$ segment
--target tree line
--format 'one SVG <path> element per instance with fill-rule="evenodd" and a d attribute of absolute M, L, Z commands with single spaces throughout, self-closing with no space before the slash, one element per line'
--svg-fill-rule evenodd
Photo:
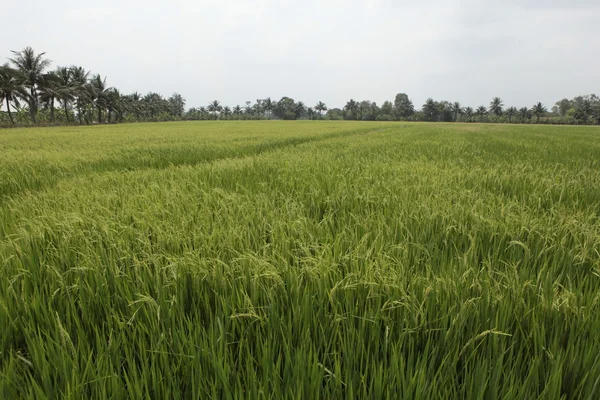
<path fill-rule="evenodd" d="M 36 53 L 30 46 L 20 51 L 13 51 L 8 63 L 0 66 L 0 102 L 5 110 L 0 112 L 0 125 L 59 124 L 91 124 L 182 120 L 279 119 L 286 120 L 309 119 L 384 121 L 476 122 L 509 123 L 594 124 L 600 124 L 600 98 L 595 94 L 560 100 L 549 110 L 540 101 L 529 108 L 506 107 L 499 97 L 493 98 L 489 105 L 482 105 L 476 108 L 462 106 L 459 102 L 439 101 L 429 98 L 418 110 L 406 93 L 398 93 L 393 101 L 386 101 L 379 106 L 376 102 L 349 100 L 343 108 L 329 108 L 321 101 L 312 107 L 286 96 L 277 101 L 268 98 L 230 107 L 215 100 L 204 106 L 185 109 L 186 100 L 176 92 L 168 98 L 153 92 L 143 95 L 139 93 L 123 94 L 116 88 L 108 86 L 106 79 L 99 74 L 94 74 L 80 66 L 62 66 L 50 71 L 51 62 L 45 57 L 46 53 Z"/>

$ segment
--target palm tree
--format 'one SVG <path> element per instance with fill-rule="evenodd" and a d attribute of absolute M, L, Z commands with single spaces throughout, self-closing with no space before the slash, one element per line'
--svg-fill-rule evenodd
<path fill-rule="evenodd" d="M 114 88 L 111 88 L 107 90 L 105 97 L 105 104 L 108 110 L 107 115 L 107 123 L 111 124 L 111 120 L 112 110 L 116 111 L 119 117 L 121 109 L 121 96 L 118 90 Z"/>
<path fill-rule="evenodd" d="M 18 99 L 21 98 L 26 99 L 28 94 L 25 85 L 23 84 L 24 78 L 20 75 L 18 71 L 9 67 L 7 63 L 3 66 L 0 66 L 0 106 L 4 100 L 5 101 L 9 118 L 12 124 L 15 124 L 11 110 L 11 102 L 15 102 L 18 107 Z"/>
<path fill-rule="evenodd" d="M 539 123 L 540 119 L 541 116 L 547 112 L 547 110 L 544 105 L 540 102 L 538 102 L 538 103 L 534 105 L 532 109 L 532 113 L 537 119 L 537 123 Z"/>
<path fill-rule="evenodd" d="M 263 102 L 263 106 L 265 111 L 267 112 L 268 118 L 270 121 L 271 117 L 271 113 L 273 109 L 275 104 L 274 103 L 270 98 L 271 97 L 267 97 Z"/>
<path fill-rule="evenodd" d="M 494 97 L 489 107 L 489 112 L 494 115 L 499 116 L 503 113 L 503 104 L 502 100 L 498 97 Z"/>
<path fill-rule="evenodd" d="M 69 123 L 68 107 L 71 102 L 75 99 L 76 87 L 73 80 L 73 75 L 71 69 L 64 67 L 59 67 L 55 72 L 58 79 L 59 89 L 58 93 L 59 95 L 58 99 L 60 103 L 62 103 L 67 123 Z"/>
<path fill-rule="evenodd" d="M 315 110 L 319 112 L 319 116 L 321 119 L 322 115 L 322 112 L 327 110 L 327 108 L 326 104 L 321 101 L 319 101 L 315 107 Z"/>
<path fill-rule="evenodd" d="M 38 89 L 39 95 L 41 102 L 47 106 L 50 110 L 50 120 L 53 124 L 55 121 L 55 101 L 62 98 L 63 89 L 61 85 L 61 79 L 55 72 L 51 72 L 43 75 L 38 85 Z"/>
<path fill-rule="evenodd" d="M 208 119 L 206 118 L 208 113 L 208 112 L 206 108 L 204 107 L 200 107 L 199 110 L 200 115 L 202 120 Z"/>
<path fill-rule="evenodd" d="M 311 109 L 310 106 L 307 110 L 307 114 L 309 118 L 309 120 L 313 120 L 313 119 L 315 112 L 312 107 Z"/>
<path fill-rule="evenodd" d="M 299 101 L 296 105 L 296 107 L 294 111 L 296 115 L 296 118 L 301 118 L 306 112 L 306 107 L 302 101 Z"/>
<path fill-rule="evenodd" d="M 526 119 L 530 119 L 530 113 L 527 107 L 522 107 L 524 108 L 519 109 L 518 114 L 519 118 L 522 123 L 524 123 Z"/>
<path fill-rule="evenodd" d="M 27 47 L 20 52 L 12 51 L 14 58 L 9 59 L 16 67 L 16 69 L 24 76 L 24 85 L 29 88 L 29 93 L 27 97 L 27 101 L 29 105 L 30 116 L 33 123 L 36 123 L 36 119 L 38 104 L 38 94 L 37 90 L 43 74 L 50 64 L 50 60 L 44 58 L 45 52 L 36 55 L 34 50 L 30 47 Z"/>
<path fill-rule="evenodd" d="M 89 84 L 89 91 L 91 92 L 91 96 L 92 104 L 95 99 L 95 105 L 97 109 L 98 115 L 98 123 L 101 124 L 102 122 L 102 110 L 107 107 L 108 98 L 107 100 L 108 93 L 113 89 L 106 86 L 106 78 L 103 79 L 99 74 L 95 74 L 92 78 Z"/>
<path fill-rule="evenodd" d="M 439 111 L 438 109 L 438 105 L 432 98 L 428 98 L 422 108 L 423 113 L 426 121 L 436 121 L 438 116 Z"/>
<path fill-rule="evenodd" d="M 231 114 L 231 108 L 228 106 L 227 106 L 223 108 L 223 114 L 226 120 L 227 120 L 228 116 Z"/>
<path fill-rule="evenodd" d="M 263 111 L 263 104 L 262 106 L 263 101 L 261 99 L 257 99 L 257 100 L 254 106 L 253 107 L 255 114 L 256 112 L 257 118 L 258 119 L 260 119 L 260 117 Z"/>
<path fill-rule="evenodd" d="M 90 93 L 88 80 L 89 72 L 84 69 L 84 68 L 76 66 L 72 66 L 70 69 L 72 76 L 72 80 L 74 87 L 74 94 L 76 98 L 76 103 L 77 113 L 80 124 L 82 124 L 86 106 L 90 100 Z"/>
<path fill-rule="evenodd" d="M 511 123 L 512 119 L 517 113 L 518 111 L 516 107 L 510 107 L 506 109 L 506 115 L 508 118 L 508 122 Z"/>
<path fill-rule="evenodd" d="M 222 106 L 221 106 L 219 101 L 217 100 L 215 100 L 209 104 L 208 107 L 208 111 L 213 113 L 214 119 L 217 119 L 217 115 L 216 114 L 222 110 Z"/>
<path fill-rule="evenodd" d="M 462 114 L 463 111 L 459 102 L 454 102 L 452 105 L 452 111 L 454 118 L 454 122 L 458 121 L 458 118 L 460 114 Z"/>
<path fill-rule="evenodd" d="M 359 103 L 358 103 L 352 99 L 350 99 L 346 104 L 344 108 L 345 111 L 349 114 L 350 114 L 351 119 L 358 119 Z"/>
<path fill-rule="evenodd" d="M 466 107 L 464 110 L 464 114 L 468 122 L 472 122 L 474 111 L 472 107 Z"/>
<path fill-rule="evenodd" d="M 239 117 L 239 116 L 242 112 L 242 107 L 241 109 L 240 105 L 236 105 L 233 109 L 233 114 Z"/>
<path fill-rule="evenodd" d="M 485 106 L 481 105 L 483 106 L 479 106 L 475 112 L 475 115 L 479 116 L 480 123 L 481 122 L 483 122 L 484 118 L 487 114 L 487 110 Z"/>

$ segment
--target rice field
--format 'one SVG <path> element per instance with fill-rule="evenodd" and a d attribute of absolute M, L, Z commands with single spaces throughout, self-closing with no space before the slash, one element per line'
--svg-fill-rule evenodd
<path fill-rule="evenodd" d="M 600 128 L 458 124 L 327 122 L 230 122 L 220 121 L 0 130 L 0 398 L 7 399 L 320 399 L 392 398 L 423 399 L 600 399 Z"/>

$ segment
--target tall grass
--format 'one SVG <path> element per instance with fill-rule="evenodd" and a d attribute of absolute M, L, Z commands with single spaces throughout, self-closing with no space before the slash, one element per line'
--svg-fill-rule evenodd
<path fill-rule="evenodd" d="M 0 398 L 413 398 L 506 398 L 598 398 L 600 388 L 600 129 L 590 128 L 371 123 L 180 123 L 0 132 L 0 327 Z"/>

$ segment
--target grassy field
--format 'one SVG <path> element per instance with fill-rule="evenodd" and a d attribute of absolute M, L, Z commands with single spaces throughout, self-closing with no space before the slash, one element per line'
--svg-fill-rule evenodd
<path fill-rule="evenodd" d="M 480 399 L 600 399 L 600 128 L 535 126 L 333 122 L 218 122 L 4 130 L 0 135 L 0 399 L 240 398 L 295 399 L 341 398 Z"/>

